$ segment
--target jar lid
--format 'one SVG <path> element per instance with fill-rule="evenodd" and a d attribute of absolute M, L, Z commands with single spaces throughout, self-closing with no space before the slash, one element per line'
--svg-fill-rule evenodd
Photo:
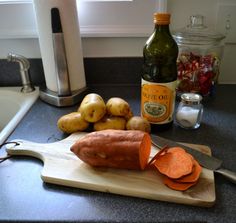
<path fill-rule="evenodd" d="M 194 93 L 185 93 L 181 95 L 181 99 L 183 103 L 184 102 L 186 104 L 200 104 L 201 100 L 202 100 L 202 96 L 198 94 Z"/>
<path fill-rule="evenodd" d="M 204 24 L 204 17 L 201 15 L 193 15 L 191 16 L 190 17 L 190 24 L 185 27 L 180 29 L 173 32 L 173 36 L 177 42 L 178 43 L 190 44 L 201 45 L 214 44 L 218 43 L 225 38 L 225 36 L 215 31 L 210 29 L 206 26 Z"/>

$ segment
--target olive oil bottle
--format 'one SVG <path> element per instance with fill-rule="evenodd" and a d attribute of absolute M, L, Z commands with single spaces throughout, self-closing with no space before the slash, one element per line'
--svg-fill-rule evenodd
<path fill-rule="evenodd" d="M 173 122 L 173 117 L 175 102 L 176 91 L 177 73 L 177 66 L 176 62 L 178 54 L 178 48 L 177 44 L 170 33 L 169 29 L 170 19 L 170 14 L 166 13 L 154 13 L 154 19 L 155 27 L 154 31 L 147 41 L 144 47 L 143 52 L 143 65 L 142 70 L 141 93 L 141 115 L 145 118 L 151 123 L 152 132 L 170 128 Z"/>

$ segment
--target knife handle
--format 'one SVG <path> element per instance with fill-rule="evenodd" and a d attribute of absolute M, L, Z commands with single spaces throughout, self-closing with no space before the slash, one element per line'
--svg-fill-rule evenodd
<path fill-rule="evenodd" d="M 219 173 L 224 176 L 233 183 L 235 183 L 236 185 L 236 173 L 232 171 L 222 168 L 215 170 L 215 172 Z"/>

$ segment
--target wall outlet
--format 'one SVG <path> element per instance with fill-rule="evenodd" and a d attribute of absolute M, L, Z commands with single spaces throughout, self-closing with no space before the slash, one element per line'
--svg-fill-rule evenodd
<path fill-rule="evenodd" d="M 225 43 L 236 43 L 236 4 L 219 4 L 218 7 L 217 21 L 216 28 L 219 32 L 226 36 Z"/>

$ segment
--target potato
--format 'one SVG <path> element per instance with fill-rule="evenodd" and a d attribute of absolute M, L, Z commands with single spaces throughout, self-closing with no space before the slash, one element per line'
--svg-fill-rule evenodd
<path fill-rule="evenodd" d="M 117 97 L 113 97 L 109 99 L 106 104 L 107 113 L 113 116 L 117 116 L 130 117 L 130 114 L 132 114 L 130 106 L 124 99 Z"/>
<path fill-rule="evenodd" d="M 133 118 L 133 113 L 130 109 L 130 112 L 125 116 L 123 117 L 128 121 L 132 116 Z"/>
<path fill-rule="evenodd" d="M 83 119 L 80 112 L 74 112 L 67 114 L 58 119 L 57 125 L 60 130 L 66 133 L 71 133 L 79 131 L 82 131 L 88 128 L 89 124 L 88 122 Z"/>
<path fill-rule="evenodd" d="M 78 110 L 86 121 L 91 122 L 93 123 L 98 121 L 105 115 L 106 111 L 106 107 L 105 103 L 103 99 L 100 95 L 93 93 L 89 93 L 91 94 L 86 95 L 82 101 Z"/>
<path fill-rule="evenodd" d="M 128 120 L 126 125 L 126 129 L 129 130 L 139 130 L 150 133 L 151 131 L 151 126 L 149 122 L 145 119 L 139 116 L 134 116 Z"/>
<path fill-rule="evenodd" d="M 94 130 L 97 131 L 109 129 L 124 130 L 125 130 L 126 126 L 126 119 L 122 117 L 108 116 L 104 116 L 101 120 L 95 123 L 94 124 Z"/>

